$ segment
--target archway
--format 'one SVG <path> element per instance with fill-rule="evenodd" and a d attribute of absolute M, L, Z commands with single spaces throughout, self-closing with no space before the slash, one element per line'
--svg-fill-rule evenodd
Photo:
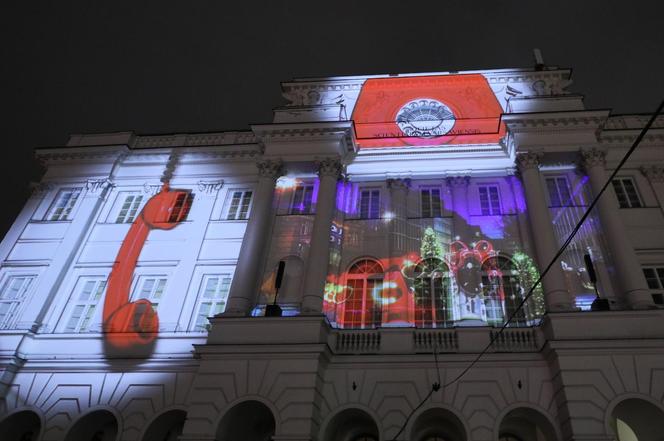
<path fill-rule="evenodd" d="M 229 409 L 220 421 L 216 436 L 220 440 L 266 441 L 270 441 L 274 434 L 276 426 L 274 416 L 268 407 L 259 401 L 251 400 L 242 402 Z"/>
<path fill-rule="evenodd" d="M 412 426 L 410 439 L 413 441 L 467 441 L 467 437 L 463 423 L 459 419 L 455 414 L 448 410 L 440 408 L 431 408 L 421 413 L 415 420 Z"/>
<path fill-rule="evenodd" d="M 143 441 L 176 441 L 182 432 L 186 417 L 186 412 L 182 410 L 170 410 L 160 415 L 151 422 L 143 437 Z"/>
<path fill-rule="evenodd" d="M 342 410 L 331 419 L 327 425 L 323 439 L 325 441 L 379 441 L 379 430 L 377 425 L 373 418 L 366 412 L 360 409 L 354 408 Z"/>
<path fill-rule="evenodd" d="M 521 407 L 512 410 L 505 415 L 500 424 L 499 431 L 499 441 L 557 441 L 556 430 L 548 418 L 535 409 Z"/>
<path fill-rule="evenodd" d="M 12 441 L 35 441 L 38 439 L 41 428 L 41 422 L 39 417 L 35 412 L 26 410 L 17 412 L 7 417 L 0 422 L 0 433 L 3 440 Z"/>
<path fill-rule="evenodd" d="M 96 410 L 80 418 L 69 430 L 64 441 L 116 441 L 119 429 L 117 420 L 111 412 L 104 410 Z"/>
<path fill-rule="evenodd" d="M 664 441 L 664 413 L 661 409 L 645 400 L 636 398 L 629 398 L 620 402 L 612 411 L 610 425 L 618 441 Z"/>

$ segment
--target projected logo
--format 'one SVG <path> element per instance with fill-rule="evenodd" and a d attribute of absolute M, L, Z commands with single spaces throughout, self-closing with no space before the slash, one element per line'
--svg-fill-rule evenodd
<path fill-rule="evenodd" d="M 103 313 L 103 326 L 106 342 L 115 348 L 126 348 L 132 346 L 150 344 L 155 338 L 159 328 L 159 320 L 158 315 L 151 302 L 147 299 L 130 300 L 130 290 L 133 274 L 140 254 L 150 231 L 155 229 L 171 230 L 185 219 L 191 207 L 192 197 L 188 191 L 171 191 L 168 183 L 164 183 L 160 191 L 148 201 L 133 223 L 119 250 L 109 278 Z"/>
<path fill-rule="evenodd" d="M 410 102 L 403 106 L 397 114 L 396 122 L 401 131 L 408 137 L 418 137 L 425 138 L 445 135 L 453 128 L 455 121 L 454 115 L 449 107 L 439 101 L 431 99 L 418 99 Z"/>
<path fill-rule="evenodd" d="M 425 146 L 497 143 L 505 134 L 505 127 L 500 121 L 502 109 L 485 78 L 479 74 L 449 75 L 369 79 L 363 85 L 352 115 L 355 125 L 357 142 L 360 148 L 376 148 L 414 146 Z"/>

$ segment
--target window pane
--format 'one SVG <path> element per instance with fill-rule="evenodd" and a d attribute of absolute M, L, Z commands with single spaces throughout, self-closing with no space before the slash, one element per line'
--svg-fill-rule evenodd
<path fill-rule="evenodd" d="M 557 185 L 556 184 L 556 180 L 553 178 L 546 178 L 547 189 L 549 194 L 550 202 L 552 207 L 558 207 L 562 205 L 558 191 Z"/>
<path fill-rule="evenodd" d="M 567 180 L 564 178 L 557 178 L 558 188 L 560 195 L 561 205 L 565 206 L 571 204 L 571 196 L 569 186 Z"/>
<path fill-rule="evenodd" d="M 247 191 L 245 192 L 244 192 L 242 197 L 242 201 L 239 214 L 238 219 L 247 219 L 248 212 L 249 210 L 252 193 L 251 191 Z"/>
<path fill-rule="evenodd" d="M 434 188 L 431 192 L 431 217 L 442 217 L 441 203 L 440 194 L 440 190 Z"/>
<path fill-rule="evenodd" d="M 379 210 L 379 190 L 373 190 L 371 193 L 371 199 L 370 216 L 372 219 L 376 219 L 380 217 Z"/>
<path fill-rule="evenodd" d="M 242 194 L 241 192 L 234 192 L 231 201 L 230 206 L 228 212 L 227 219 L 232 220 L 236 219 L 236 217 Z"/>
<path fill-rule="evenodd" d="M 430 194 L 429 190 L 421 190 L 421 209 L 422 211 L 421 215 L 423 218 L 427 218 L 431 217 L 430 202 Z"/>

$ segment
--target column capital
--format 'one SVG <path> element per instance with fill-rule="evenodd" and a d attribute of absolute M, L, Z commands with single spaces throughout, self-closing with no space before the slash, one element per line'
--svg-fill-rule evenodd
<path fill-rule="evenodd" d="M 316 160 L 315 163 L 318 169 L 319 177 L 329 176 L 337 179 L 341 176 L 342 166 L 340 160 L 337 158 L 323 158 L 325 159 Z"/>
<path fill-rule="evenodd" d="M 641 166 L 640 170 L 644 176 L 646 176 L 648 180 L 652 183 L 660 183 L 664 182 L 664 166 L 652 165 L 654 166 Z"/>
<path fill-rule="evenodd" d="M 411 180 L 408 178 L 389 178 L 391 179 L 387 179 L 387 186 L 392 190 L 407 190 L 410 188 Z"/>
<path fill-rule="evenodd" d="M 100 179 L 88 179 L 86 182 L 85 187 L 89 194 L 93 194 L 100 193 L 110 187 L 114 186 L 114 184 L 111 180 L 106 178 Z"/>
<path fill-rule="evenodd" d="M 587 169 L 599 166 L 605 167 L 606 163 L 606 151 L 600 149 L 594 148 L 589 149 L 584 149 L 580 150 L 581 163 L 584 168 Z"/>
<path fill-rule="evenodd" d="M 470 183 L 470 176 L 465 175 L 463 176 L 450 176 L 446 178 L 446 181 L 449 186 L 457 187 L 466 186 Z"/>
<path fill-rule="evenodd" d="M 543 153 L 539 151 L 529 151 L 527 152 L 518 153 L 516 157 L 516 163 L 518 171 L 521 172 L 528 170 L 533 169 L 539 170 L 539 166 L 543 157 Z"/>
<path fill-rule="evenodd" d="M 256 165 L 258 169 L 258 173 L 260 177 L 265 177 L 275 179 L 279 177 L 283 172 L 283 162 L 279 159 L 265 159 L 257 161 Z"/>
<path fill-rule="evenodd" d="M 47 182 L 32 182 L 28 185 L 30 185 L 31 195 L 35 197 L 43 197 L 49 192 L 55 188 L 55 184 L 52 182 L 45 181 Z"/>

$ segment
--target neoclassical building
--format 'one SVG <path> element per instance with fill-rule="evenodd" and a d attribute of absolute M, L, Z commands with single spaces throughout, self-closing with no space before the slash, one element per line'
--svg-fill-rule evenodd
<path fill-rule="evenodd" d="M 571 70 L 540 66 L 528 69 L 298 79 L 282 84 L 285 105 L 275 109 L 272 123 L 254 125 L 247 131 L 145 136 L 130 132 L 72 135 L 65 146 L 35 150 L 48 169 L 0 246 L 0 438 L 13 441 L 268 441 L 663 441 L 664 433 L 664 116 L 658 117 L 561 256 L 555 260 L 540 285 L 534 286 L 651 116 L 612 114 L 610 110 L 585 109 L 582 96 L 569 91 Z M 598 296 L 609 309 L 590 307 Z"/>

